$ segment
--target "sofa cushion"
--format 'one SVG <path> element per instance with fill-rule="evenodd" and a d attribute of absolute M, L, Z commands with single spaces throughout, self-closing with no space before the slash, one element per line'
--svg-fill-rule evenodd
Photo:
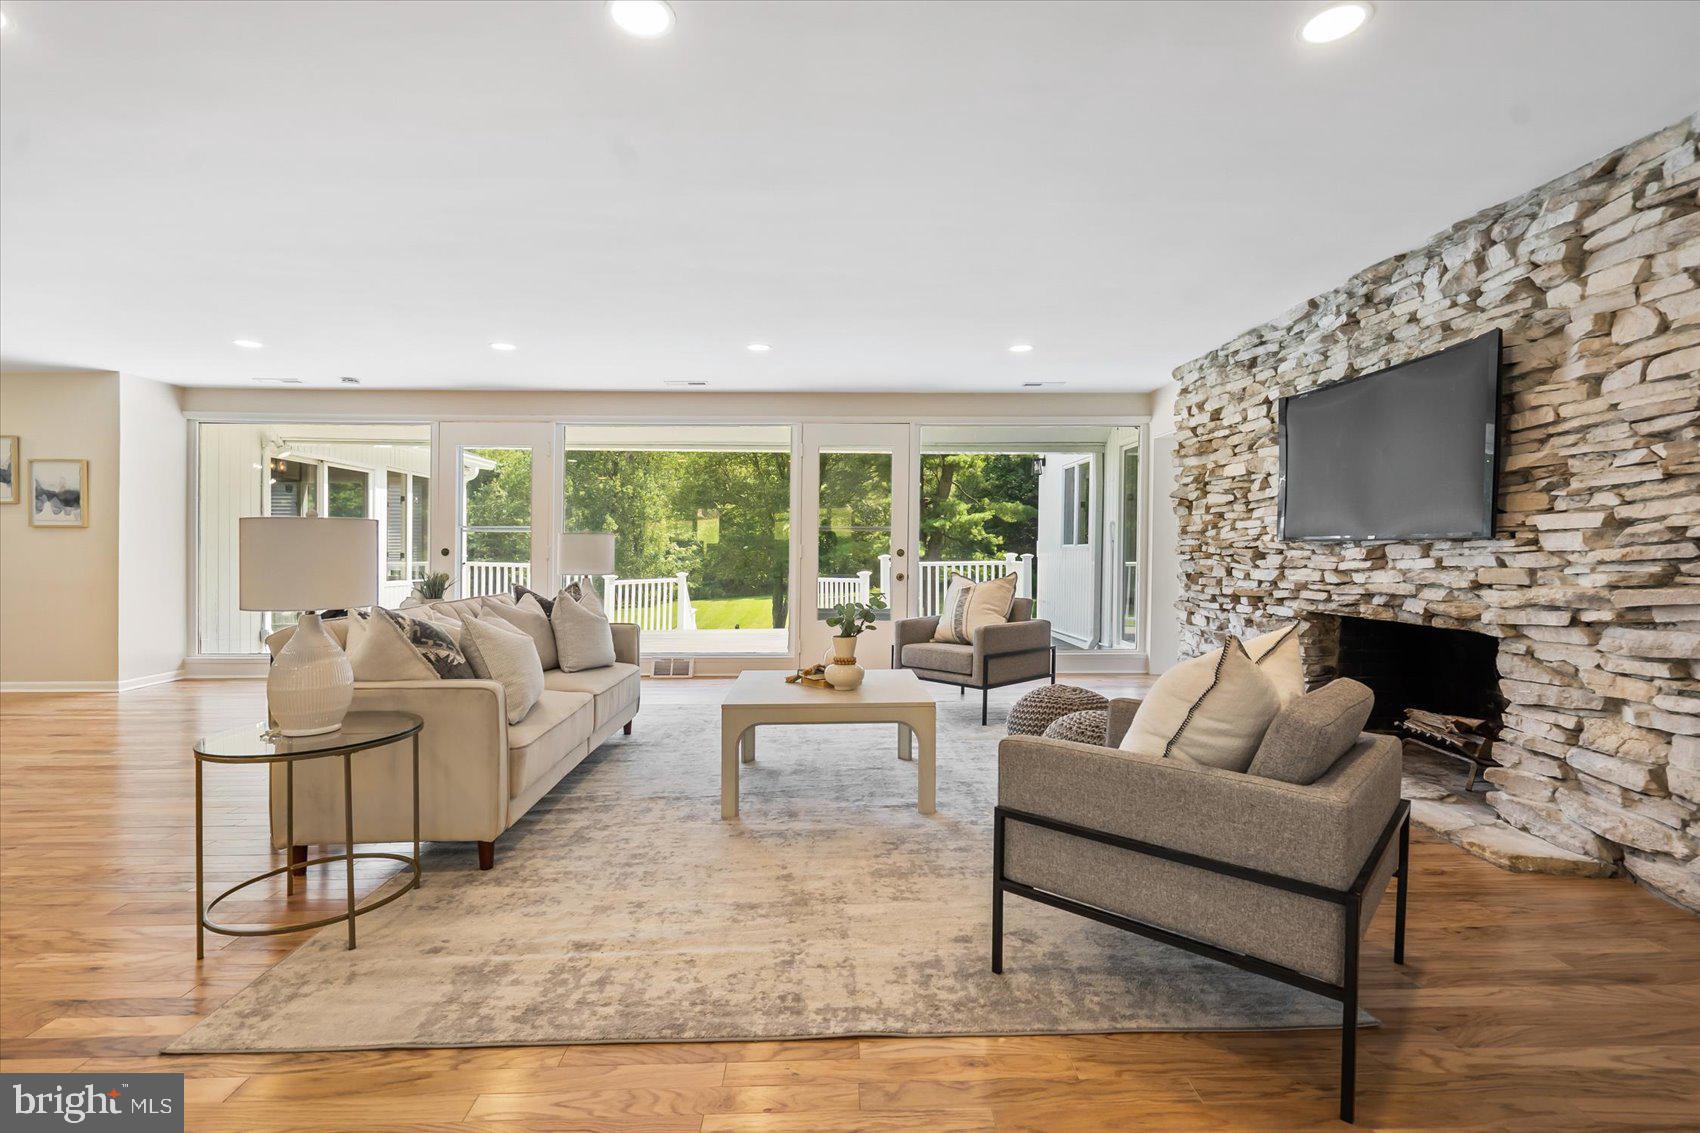
<path fill-rule="evenodd" d="M 559 669 L 570 672 L 599 668 L 613 664 L 616 659 L 610 622 L 599 610 L 572 599 L 568 591 L 563 590 L 554 602 L 550 618 L 556 641 Z"/>
<path fill-rule="evenodd" d="M 574 581 L 565 586 L 557 597 L 557 601 L 563 596 L 569 597 L 594 613 L 606 617 L 606 611 L 595 589 L 594 584 L 587 579 Z"/>
<path fill-rule="evenodd" d="M 571 672 L 554 670 L 543 673 L 545 687 L 554 690 L 591 694 L 594 699 L 594 728 L 600 731 L 640 699 L 641 677 L 637 664 L 617 663 L 605 667 Z"/>
<path fill-rule="evenodd" d="M 942 603 L 933 641 L 941 643 L 972 644 L 975 631 L 983 626 L 1008 622 L 1019 578 L 1013 573 L 991 580 L 977 583 L 960 574 L 951 574 L 946 594 Z"/>
<path fill-rule="evenodd" d="M 551 614 L 554 600 L 521 584 L 515 583 L 512 587 L 512 596 L 516 604 L 529 596 L 536 600 L 546 614 Z"/>
<path fill-rule="evenodd" d="M 509 797 L 517 797 L 557 763 L 587 741 L 593 729 L 594 708 L 592 696 L 585 693 L 545 689 L 532 709 L 522 721 L 508 726 L 509 772 Z"/>
<path fill-rule="evenodd" d="M 1246 652 L 1273 682 L 1284 704 L 1304 694 L 1305 690 L 1299 632 L 1299 623 L 1293 622 L 1278 630 L 1247 639 L 1243 644 Z"/>
<path fill-rule="evenodd" d="M 486 610 L 485 617 L 498 619 L 526 633 L 532 638 L 542 668 L 546 670 L 555 668 L 558 663 L 558 651 L 553 628 L 549 616 L 537 602 L 534 595 L 528 594 L 522 602 L 512 605 L 491 603 Z"/>
<path fill-rule="evenodd" d="M 971 645 L 930 642 L 905 645 L 902 652 L 903 666 L 969 675 L 973 667 L 973 649 Z"/>
<path fill-rule="evenodd" d="M 460 643 L 478 679 L 495 680 L 503 686 L 506 716 L 509 724 L 517 723 L 529 713 L 545 688 L 541 663 L 529 634 L 493 616 L 485 618 L 466 618 Z"/>
<path fill-rule="evenodd" d="M 1230 637 L 1224 647 L 1174 666 L 1162 674 L 1144 698 L 1119 748 L 1155 758 L 1175 758 L 1234 771 L 1246 770 L 1281 703 L 1277 687 L 1248 655 L 1238 639 Z"/>
<path fill-rule="evenodd" d="M 363 682 L 430 679 L 451 676 L 471 678 L 473 674 L 458 647 L 445 631 L 426 621 L 409 617 L 374 606 L 371 611 L 356 611 L 349 633 L 347 649 L 355 680 Z"/>
<path fill-rule="evenodd" d="M 1248 769 L 1248 774 L 1300 785 L 1309 785 L 1321 778 L 1357 742 L 1374 706 L 1374 694 L 1367 686 L 1349 679 L 1337 679 L 1317 690 L 1290 700 L 1277 713 L 1264 736 Z"/>

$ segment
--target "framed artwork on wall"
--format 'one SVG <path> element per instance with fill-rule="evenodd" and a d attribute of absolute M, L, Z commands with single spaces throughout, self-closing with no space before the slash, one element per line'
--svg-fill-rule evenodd
<path fill-rule="evenodd" d="M 87 507 L 88 461 L 76 459 L 34 459 L 29 462 L 31 490 L 30 524 L 39 527 L 80 528 L 88 526 Z"/>
<path fill-rule="evenodd" d="M 0 505 L 17 503 L 19 499 L 18 478 L 21 446 L 18 436 L 0 435 Z"/>

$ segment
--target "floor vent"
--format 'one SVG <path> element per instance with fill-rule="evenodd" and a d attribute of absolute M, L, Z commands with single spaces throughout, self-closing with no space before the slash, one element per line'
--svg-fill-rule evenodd
<path fill-rule="evenodd" d="M 652 659 L 650 676 L 660 678 L 685 678 L 694 676 L 694 659 L 683 657 L 658 657 Z"/>

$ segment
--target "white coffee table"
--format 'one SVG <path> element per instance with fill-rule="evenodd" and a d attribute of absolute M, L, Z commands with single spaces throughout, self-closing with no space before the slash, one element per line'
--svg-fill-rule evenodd
<path fill-rule="evenodd" d="M 913 760 L 918 745 L 918 809 L 923 815 L 935 813 L 935 702 L 915 675 L 907 670 L 870 670 L 860 688 L 846 692 L 786 683 L 787 673 L 778 671 L 746 671 L 740 674 L 722 702 L 722 819 L 738 817 L 739 762 L 754 762 L 756 725 L 892 723 L 898 724 L 898 759 Z"/>

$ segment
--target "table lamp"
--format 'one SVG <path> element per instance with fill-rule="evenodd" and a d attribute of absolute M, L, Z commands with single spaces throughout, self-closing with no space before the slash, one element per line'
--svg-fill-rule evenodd
<path fill-rule="evenodd" d="M 615 534 L 607 532 L 569 532 L 560 534 L 558 546 L 557 567 L 563 577 L 584 576 L 598 577 L 613 573 L 615 566 Z"/>
<path fill-rule="evenodd" d="M 374 519 L 334 518 L 252 517 L 239 519 L 239 607 L 245 611 L 301 612 L 296 630 L 275 658 L 267 679 L 268 710 L 276 733 L 286 736 L 309 736 L 338 730 L 352 702 L 354 678 L 347 654 L 322 622 L 318 611 L 370 606 L 378 602 L 378 522 Z"/>

